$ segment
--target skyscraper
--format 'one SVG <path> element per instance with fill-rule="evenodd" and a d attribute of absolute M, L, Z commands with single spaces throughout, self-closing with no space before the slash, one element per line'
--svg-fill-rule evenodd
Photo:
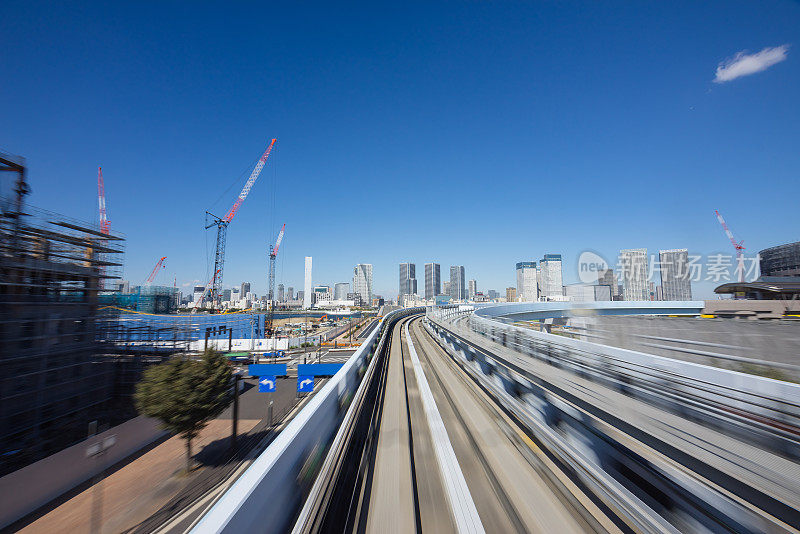
<path fill-rule="evenodd" d="M 539 282 L 540 296 L 544 299 L 563 296 L 562 265 L 562 259 L 560 254 L 545 254 L 543 259 L 540 261 Z"/>
<path fill-rule="evenodd" d="M 624 300 L 627 301 L 644 301 L 649 300 L 649 290 L 647 281 L 648 275 L 647 270 L 648 266 L 647 261 L 647 250 L 643 248 L 639 249 L 625 249 L 620 251 L 619 259 Z"/>
<path fill-rule="evenodd" d="M 311 308 L 312 304 L 312 257 L 308 256 L 310 257 L 305 257 L 304 289 L 303 294 L 303 308 L 307 309 Z"/>
<path fill-rule="evenodd" d="M 440 264 L 436 263 L 425 263 L 425 299 L 432 299 L 437 295 L 442 294 L 441 287 Z"/>
<path fill-rule="evenodd" d="M 290 286 L 289 286 L 287 290 L 287 297 L 286 295 L 287 301 L 291 301 L 294 300 L 295 296 L 294 291 L 294 287 Z"/>
<path fill-rule="evenodd" d="M 463 266 L 450 266 L 450 295 L 453 300 L 463 300 L 466 298 L 465 275 L 465 270 Z"/>
<path fill-rule="evenodd" d="M 278 284 L 277 293 L 277 301 L 280 302 L 284 302 L 285 300 L 285 286 L 282 284 Z"/>
<path fill-rule="evenodd" d="M 350 293 L 350 283 L 335 283 L 334 290 L 334 300 L 347 300 L 347 294 Z"/>
<path fill-rule="evenodd" d="M 472 300 L 474 299 L 477 292 L 477 283 L 475 279 L 470 279 L 468 282 L 468 297 L 471 301 Z"/>
<path fill-rule="evenodd" d="M 507 289 L 506 287 L 506 301 L 509 302 L 516 302 L 517 298 L 517 292 L 516 288 L 512 287 L 508 287 Z"/>
<path fill-rule="evenodd" d="M 248 282 L 243 282 L 242 284 L 241 282 L 240 292 L 241 298 L 245 298 L 248 293 L 251 292 L 251 284 Z"/>
<path fill-rule="evenodd" d="M 372 302 L 373 290 L 372 281 L 373 283 L 373 268 L 372 264 L 357 264 L 353 270 L 353 292 L 359 295 L 365 305 L 370 306 Z"/>
<path fill-rule="evenodd" d="M 619 297 L 617 276 L 612 269 L 605 269 L 598 271 L 598 278 L 597 285 L 602 286 L 608 286 L 609 288 L 610 299 L 615 300 Z"/>
<path fill-rule="evenodd" d="M 411 263 L 401 263 L 399 266 L 399 297 L 401 300 L 403 295 L 415 294 L 417 291 L 417 284 L 415 276 L 415 264 Z"/>
<path fill-rule="evenodd" d="M 516 296 L 524 302 L 533 302 L 538 301 L 538 286 L 536 262 L 518 262 L 516 265 L 516 277 L 517 283 L 516 292 Z"/>
<path fill-rule="evenodd" d="M 669 250 L 660 250 L 659 256 L 661 283 L 661 298 L 666 301 L 684 301 L 692 299 L 691 284 L 689 269 L 688 253 L 688 249 L 673 249 Z"/>

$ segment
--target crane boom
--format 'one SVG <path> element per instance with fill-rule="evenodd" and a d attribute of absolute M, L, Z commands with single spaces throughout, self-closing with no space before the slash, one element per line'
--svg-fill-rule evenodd
<path fill-rule="evenodd" d="M 272 254 L 277 255 L 279 247 L 283 238 L 285 230 L 285 224 L 284 224 L 281 229 L 279 233 L 272 251 Z"/>
<path fill-rule="evenodd" d="M 146 283 L 148 283 L 148 284 L 152 283 L 158 271 L 163 265 L 163 263 L 166 258 L 167 257 L 161 257 L 158 261 L 153 269 L 149 275 L 146 279 Z"/>
<path fill-rule="evenodd" d="M 215 274 L 212 280 L 212 309 L 214 305 L 221 306 L 222 292 L 222 284 L 225 255 L 225 247 L 227 226 L 229 225 L 244 200 L 245 200 L 262 170 L 267 160 L 276 141 L 274 137 L 265 151 L 262 155 L 233 205 L 227 214 L 221 218 L 207 211 L 206 214 L 214 219 L 209 224 L 207 219 L 206 229 L 216 225 L 217 229 L 216 246 L 214 268 Z"/>
<path fill-rule="evenodd" d="M 743 251 L 745 248 L 742 241 L 737 242 L 728 226 L 719 211 L 715 210 L 716 217 L 722 226 L 726 234 L 736 251 L 737 263 L 738 279 L 740 283 L 744 283 L 744 264 Z"/>
<path fill-rule="evenodd" d="M 224 218 L 225 222 L 230 222 L 233 218 L 241 205 L 248 195 L 253 185 L 260 174 L 267 160 L 276 141 L 274 137 L 265 151 L 260 158 L 234 204 Z"/>
<path fill-rule="evenodd" d="M 98 194 L 99 216 L 100 229 L 103 234 L 110 234 L 110 224 L 107 218 L 104 185 L 101 167 L 98 167 Z"/>
<path fill-rule="evenodd" d="M 718 210 L 715 210 L 715 213 L 727 236 L 736 250 L 744 250 L 743 241 L 739 242 L 736 241 L 732 233 L 721 214 L 720 214 Z"/>

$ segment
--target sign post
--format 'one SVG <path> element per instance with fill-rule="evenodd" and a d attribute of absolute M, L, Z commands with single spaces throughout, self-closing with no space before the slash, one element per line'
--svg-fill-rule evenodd
<path fill-rule="evenodd" d="M 239 401 L 239 390 L 241 375 L 237 372 L 234 376 L 234 396 L 232 414 L 232 426 L 231 445 L 231 449 L 234 453 L 236 449 L 237 433 L 237 429 Z"/>
<path fill-rule="evenodd" d="M 269 394 L 268 398 L 267 417 L 269 427 L 273 426 L 273 393 L 275 392 L 277 383 L 276 376 L 284 376 L 288 373 L 286 364 L 280 364 L 274 363 L 272 364 L 252 364 L 248 366 L 248 371 L 251 376 L 259 376 L 258 382 L 259 392 L 264 392 Z"/>

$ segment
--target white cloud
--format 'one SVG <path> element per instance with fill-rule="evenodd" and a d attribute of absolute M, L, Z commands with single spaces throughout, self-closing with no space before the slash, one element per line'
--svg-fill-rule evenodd
<path fill-rule="evenodd" d="M 786 59 L 789 46 L 788 43 L 777 47 L 768 47 L 754 54 L 748 54 L 743 51 L 737 53 L 734 57 L 724 61 L 718 65 L 714 82 L 718 83 L 722 83 L 730 81 L 742 76 L 750 75 L 764 70 Z"/>

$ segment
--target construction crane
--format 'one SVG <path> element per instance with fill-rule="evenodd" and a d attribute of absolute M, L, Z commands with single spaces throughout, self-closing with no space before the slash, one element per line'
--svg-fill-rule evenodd
<path fill-rule="evenodd" d="M 110 223 L 107 218 L 104 185 L 101 167 L 98 167 L 98 189 L 99 221 L 101 232 L 107 235 L 110 233 Z"/>
<path fill-rule="evenodd" d="M 227 228 L 233 218 L 241 205 L 248 195 L 251 189 L 262 170 L 276 141 L 274 137 L 265 151 L 257 163 L 250 176 L 232 207 L 225 216 L 221 218 L 207 211 L 206 212 L 206 229 L 216 226 L 217 230 L 215 260 L 214 270 L 215 274 L 212 280 L 212 307 L 217 306 L 221 307 L 223 271 L 224 267 L 226 234 Z M 209 216 L 213 219 L 209 224 L 208 220 Z"/>
<path fill-rule="evenodd" d="M 736 251 L 737 259 L 737 270 L 739 274 L 738 278 L 740 283 L 744 283 L 744 265 L 743 252 L 745 248 L 742 241 L 737 242 L 719 211 L 715 210 L 716 217 L 724 229 L 726 234 Z"/>
<path fill-rule="evenodd" d="M 279 233 L 274 246 L 270 244 L 269 259 L 269 305 L 268 312 L 265 321 L 265 337 L 271 337 L 273 333 L 273 324 L 275 304 L 275 267 L 278 250 L 284 235 L 285 229 L 285 223 Z"/>
<path fill-rule="evenodd" d="M 158 261 L 153 269 L 149 275 L 146 279 L 146 284 L 151 284 L 160 268 L 164 267 L 164 261 L 167 257 L 161 257 Z"/>
<path fill-rule="evenodd" d="M 204 300 L 206 296 L 209 292 L 217 275 L 220 274 L 218 270 L 205 286 L 205 288 L 202 294 L 198 300 L 193 303 L 192 309 L 192 313 L 195 313 L 200 303 Z"/>

